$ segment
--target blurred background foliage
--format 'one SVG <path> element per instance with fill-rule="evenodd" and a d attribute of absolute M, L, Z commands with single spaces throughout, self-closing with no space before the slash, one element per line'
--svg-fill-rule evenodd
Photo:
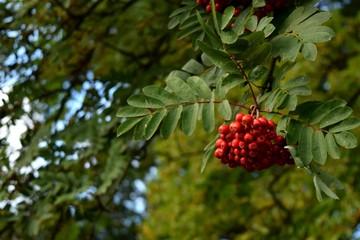
<path fill-rule="evenodd" d="M 116 127 L 120 121 L 115 116 L 117 109 L 124 104 L 129 96 L 148 84 L 164 85 L 164 79 L 171 70 L 178 69 L 190 58 L 198 56 L 191 48 L 191 39 L 176 40 L 176 31 L 167 30 L 168 15 L 180 6 L 180 1 L 130 0 L 126 1 L 102 0 L 83 1 L 35 0 L 9 1 L 0 0 L 0 151 L 0 239 L 268 239 L 360 239 L 356 232 L 360 219 L 360 155 L 359 149 L 343 150 L 341 160 L 330 160 L 327 168 L 344 183 L 346 189 L 337 192 L 341 199 L 337 201 L 327 199 L 317 202 L 311 179 L 303 170 L 292 167 L 274 167 L 268 170 L 250 174 L 240 169 L 229 169 L 212 159 L 202 175 L 200 171 L 203 149 L 213 137 L 199 130 L 191 137 L 186 137 L 179 131 L 165 141 L 159 138 L 146 142 L 133 142 L 129 134 L 116 139 Z M 360 118 L 360 70 L 358 66 L 360 59 L 360 22 L 359 1 L 321 1 L 320 6 L 333 11 L 333 18 L 329 24 L 337 34 L 335 39 L 319 46 L 319 54 L 316 62 L 299 62 L 289 75 L 306 74 L 311 77 L 314 93 L 311 97 L 319 100 L 337 97 L 345 99 L 354 110 L 354 115 Z M 234 91 L 232 97 L 240 99 L 239 92 Z M 20 143 L 16 139 L 17 133 L 21 133 Z"/>

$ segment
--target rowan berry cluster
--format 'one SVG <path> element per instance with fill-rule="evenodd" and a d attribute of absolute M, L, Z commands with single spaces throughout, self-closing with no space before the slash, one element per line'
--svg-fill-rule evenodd
<path fill-rule="evenodd" d="M 215 7 L 217 12 L 223 13 L 224 10 L 229 6 L 233 6 L 235 7 L 235 11 L 234 16 L 238 16 L 241 12 L 244 9 L 251 5 L 252 0 L 215 0 Z M 292 1 L 286 0 L 266 0 L 266 6 L 259 8 L 255 9 L 256 15 L 260 18 L 270 15 L 275 12 L 279 10 L 290 3 Z M 211 13 L 211 5 L 210 0 L 197 0 L 197 4 L 200 6 L 205 8 L 207 12 Z"/>
<path fill-rule="evenodd" d="M 219 159 L 222 163 L 227 165 L 232 168 L 239 166 L 244 168 L 248 171 L 260 170 L 268 168 L 275 164 L 281 165 L 290 164 L 295 164 L 288 149 L 284 148 L 286 144 L 283 136 L 277 134 L 275 130 L 276 125 L 274 122 L 263 117 L 254 118 L 251 114 L 238 113 L 235 120 L 229 124 L 223 124 L 218 129 L 220 136 L 216 143 L 216 149 L 214 153 L 215 157 Z"/>

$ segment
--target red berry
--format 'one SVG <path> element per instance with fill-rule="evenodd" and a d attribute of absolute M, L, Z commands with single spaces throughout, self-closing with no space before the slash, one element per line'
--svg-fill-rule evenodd
<path fill-rule="evenodd" d="M 257 157 L 258 154 L 257 151 L 249 151 L 248 155 L 253 158 Z"/>
<path fill-rule="evenodd" d="M 258 119 L 254 119 L 252 125 L 253 123 L 253 127 L 254 129 L 258 129 L 263 126 L 262 125 L 262 124 L 260 120 Z"/>
<path fill-rule="evenodd" d="M 235 9 L 234 16 L 235 17 L 239 15 L 241 11 L 241 8 L 240 7 L 236 7 Z"/>
<path fill-rule="evenodd" d="M 253 122 L 253 117 L 250 115 L 245 115 L 242 119 L 242 123 L 247 125 L 251 125 Z"/>
<path fill-rule="evenodd" d="M 244 136 L 244 141 L 248 143 L 253 141 L 253 135 L 249 133 L 246 133 Z"/>
<path fill-rule="evenodd" d="M 209 13 L 211 13 L 211 8 L 210 4 L 208 4 L 205 9 L 207 9 L 205 10 Z"/>
<path fill-rule="evenodd" d="M 235 136 L 235 138 L 239 140 L 243 140 L 244 139 L 244 135 L 246 134 L 243 133 L 236 133 Z"/>
<path fill-rule="evenodd" d="M 280 135 L 276 136 L 276 137 L 275 141 L 277 145 L 282 146 L 283 146 L 283 145 L 285 142 L 285 140 L 283 136 Z"/>
<path fill-rule="evenodd" d="M 265 142 L 266 141 L 266 137 L 263 135 L 259 136 L 256 140 L 257 142 L 261 144 Z"/>
<path fill-rule="evenodd" d="M 239 122 L 235 121 L 233 122 L 231 122 L 229 128 L 230 126 L 230 130 L 234 132 L 238 132 L 241 128 L 242 126 Z"/>
<path fill-rule="evenodd" d="M 275 131 L 274 130 L 270 130 L 272 131 L 269 131 L 267 135 L 269 138 L 270 139 L 275 139 L 277 135 Z"/>
<path fill-rule="evenodd" d="M 253 142 L 248 145 L 249 150 L 257 150 L 258 148 L 258 146 L 256 142 Z"/>
<path fill-rule="evenodd" d="M 239 146 L 239 140 L 237 139 L 233 139 L 231 143 L 231 146 L 234 148 L 238 148 Z"/>
<path fill-rule="evenodd" d="M 215 151 L 214 155 L 215 157 L 220 159 L 224 156 L 225 152 L 224 149 L 219 148 L 218 147 Z"/>
<path fill-rule="evenodd" d="M 247 149 L 248 146 L 246 142 L 242 141 L 239 141 L 239 147 L 242 149 Z"/>
<path fill-rule="evenodd" d="M 244 149 L 241 149 L 240 154 L 242 156 L 248 156 L 248 150 Z"/>
<path fill-rule="evenodd" d="M 237 122 L 241 123 L 242 121 L 242 119 L 245 115 L 243 113 L 239 113 L 235 116 L 237 117 L 235 118 Z"/>
<path fill-rule="evenodd" d="M 268 124 L 268 121 L 265 117 L 261 117 L 257 119 L 260 121 L 263 128 L 266 128 Z"/>
<path fill-rule="evenodd" d="M 228 125 L 226 124 L 222 124 L 218 129 L 219 133 L 221 134 L 225 134 L 225 136 L 228 132 L 229 134 L 230 129 Z"/>
<path fill-rule="evenodd" d="M 274 122 L 272 120 L 268 120 L 268 128 L 271 129 L 275 129 L 275 125 L 276 126 Z"/>

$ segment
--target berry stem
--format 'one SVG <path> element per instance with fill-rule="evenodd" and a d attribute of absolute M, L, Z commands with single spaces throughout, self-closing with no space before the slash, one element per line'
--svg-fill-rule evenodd
<path fill-rule="evenodd" d="M 255 107 L 258 108 L 259 104 L 258 103 L 253 89 L 252 84 L 249 80 L 249 79 L 242 65 L 239 63 L 234 55 L 226 51 L 225 46 L 224 48 L 225 50 L 229 56 L 232 61 L 236 64 L 238 69 L 240 70 L 244 77 L 244 78 L 248 84 L 253 98 Z"/>
<path fill-rule="evenodd" d="M 221 33 L 220 30 L 217 19 L 216 12 L 215 4 L 215 0 L 210 0 L 211 8 L 211 10 L 213 18 L 215 29 L 218 35 L 220 36 Z"/>

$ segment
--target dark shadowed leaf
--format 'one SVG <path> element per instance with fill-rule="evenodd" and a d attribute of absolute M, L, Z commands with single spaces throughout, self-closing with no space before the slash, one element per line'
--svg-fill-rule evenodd
<path fill-rule="evenodd" d="M 306 166 L 308 166 L 312 160 L 313 159 L 313 155 L 312 151 L 313 147 L 313 143 L 312 143 L 314 131 L 311 127 L 305 126 L 304 125 L 301 129 L 299 138 L 298 149 L 299 156 L 301 160 L 304 164 Z"/>

